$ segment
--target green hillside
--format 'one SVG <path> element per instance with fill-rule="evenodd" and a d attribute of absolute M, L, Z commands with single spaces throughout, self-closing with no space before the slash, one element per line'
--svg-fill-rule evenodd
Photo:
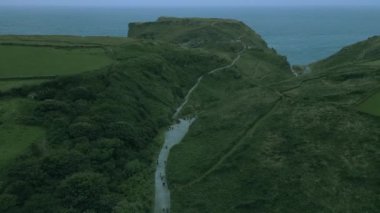
<path fill-rule="evenodd" d="M 380 57 L 380 36 L 375 36 L 366 40 L 344 48 L 336 54 L 331 56 L 326 59 L 313 64 L 311 65 L 316 69 L 323 69 L 328 70 L 338 68 L 342 66 L 347 66 L 352 65 L 356 66 L 361 65 L 366 66 L 378 66 Z"/>
<path fill-rule="evenodd" d="M 260 36 L 243 23 L 235 20 L 217 19 L 187 18 L 160 17 L 156 22 L 134 23 L 130 23 L 128 36 L 132 38 L 160 40 L 173 42 L 185 48 L 206 48 L 218 53 L 222 52 L 229 53 L 237 51 L 242 48 L 240 41 L 243 40 L 248 47 L 260 50 L 267 50 L 267 44 Z"/>
<path fill-rule="evenodd" d="M 286 70 L 285 66 L 276 67 L 270 57 L 257 58 L 258 50 L 247 51 L 234 69 L 213 75 L 206 79 L 194 95 L 187 108 L 188 113 L 197 112 L 198 119 L 193 125 L 185 140 L 172 151 L 169 162 L 169 181 L 172 192 L 172 212 L 371 212 L 376 212 L 379 207 L 378 169 L 379 165 L 379 119 L 362 113 L 356 109 L 358 103 L 376 90 L 379 84 L 379 68 L 376 63 L 379 58 L 374 53 L 379 50 L 377 41 L 368 45 L 369 49 L 349 47 L 345 50 L 360 58 L 355 61 L 347 55 L 340 53 L 324 61 L 311 65 L 313 73 L 296 78 L 282 76 L 275 77 Z M 359 52 L 366 52 L 361 59 Z M 353 62 L 348 66 L 346 60 Z"/>
<path fill-rule="evenodd" d="M 136 41 L 129 39 L 117 45 L 104 44 L 103 49 L 112 48 L 113 65 L 80 74 L 60 77 L 38 85 L 13 89 L 1 95 L 0 106 L 10 106 L 2 109 L 7 114 L 18 115 L 14 122 L 6 118 L 1 120 L 0 131 L 2 153 L 9 153 L 1 157 L 0 164 L 4 169 L 0 177 L 0 212 L 82 212 L 86 211 L 105 212 L 150 212 L 153 200 L 153 176 L 154 158 L 162 142 L 155 139 L 156 135 L 169 124 L 172 113 L 187 91 L 201 74 L 229 62 L 201 50 L 185 50 L 175 45 L 159 42 Z M 28 110 L 9 112 L 14 110 L 24 102 L 28 103 Z M 45 131 L 42 138 L 36 137 Z"/>
<path fill-rule="evenodd" d="M 315 70 L 316 75 L 326 75 L 324 78 L 324 82 L 336 82 L 342 85 L 344 84 L 347 99 L 348 98 L 356 98 L 351 100 L 356 102 L 350 102 L 361 111 L 374 115 L 380 115 L 379 93 L 380 89 L 379 81 L 380 75 L 380 37 L 376 36 L 369 39 L 344 48 L 336 54 L 326 59 L 311 65 L 312 69 Z"/>
<path fill-rule="evenodd" d="M 260 36 L 241 22 L 235 20 L 163 17 L 154 22 L 130 24 L 129 38 L 39 36 L 4 36 L 1 43 L 8 48 L 10 42 L 19 48 L 45 48 L 38 50 L 56 52 L 55 56 L 74 68 L 57 72 L 55 79 L 29 79 L 37 82 L 27 86 L 21 84 L 0 94 L 0 148 L 5 155 L 0 158 L 0 212 L 11 213 L 32 212 L 117 212 L 152 212 L 154 196 L 154 171 L 158 154 L 163 143 L 164 131 L 173 123 L 172 115 L 199 77 L 203 77 L 179 117 L 197 117 L 182 142 L 171 150 L 167 164 L 168 187 L 171 193 L 171 213 L 270 212 L 376 212 L 380 209 L 379 142 L 380 122 L 377 111 L 380 68 L 379 59 L 380 42 L 378 36 L 353 45 L 324 60 L 309 65 L 311 72 L 297 77 L 293 76 L 287 59 L 270 48 Z M 72 64 L 82 53 L 100 63 Z M 226 69 L 208 72 L 235 62 Z M 27 76 L 31 71 L 26 68 L 20 75 Z"/>

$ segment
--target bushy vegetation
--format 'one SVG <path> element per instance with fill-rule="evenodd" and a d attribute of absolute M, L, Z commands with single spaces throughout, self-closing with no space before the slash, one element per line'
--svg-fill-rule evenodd
<path fill-rule="evenodd" d="M 35 101 L 16 98 L 11 99 L 0 99 L 0 136 L 1 140 L 0 145 L 0 150 L 2 150 L 0 157 L 0 171 L 19 155 L 24 152 L 26 148 L 33 144 L 43 143 L 44 139 L 44 131 L 42 128 L 34 126 L 35 127 L 22 124 L 22 119 L 25 114 L 30 114 L 35 103 Z"/>
<path fill-rule="evenodd" d="M 377 212 L 380 207 L 379 186 L 379 118 L 357 110 L 358 105 L 377 92 L 379 80 L 378 36 L 345 49 L 330 58 L 311 65 L 312 73 L 294 77 L 285 58 L 266 46 L 263 40 L 241 22 L 230 20 L 206 19 L 180 19 L 163 17 L 156 22 L 131 25 L 130 39 L 84 38 L 70 37 L 65 41 L 56 43 L 62 37 L 24 37 L 44 45 L 65 45 L 100 46 L 113 61 L 113 65 L 91 72 L 63 77 L 34 86 L 22 87 L 1 93 L 3 104 L 14 101 L 19 108 L 14 124 L 46 131 L 45 138 L 34 143 L 28 141 L 4 163 L 0 178 L 0 212 L 151 212 L 155 158 L 162 143 L 162 132 L 171 122 L 171 115 L 198 77 L 213 69 L 227 64 L 245 45 L 245 50 L 236 65 L 204 77 L 180 115 L 198 115 L 184 141 L 171 151 L 168 167 L 168 180 L 172 201 L 171 212 Z M 10 110 L 6 108 L 2 123 L 13 115 Z M 19 42 L 24 42 L 22 38 L 14 38 Z M 0 135 L 4 125 L 0 124 Z"/>
<path fill-rule="evenodd" d="M 159 131 L 169 125 L 170 118 L 175 108 L 196 79 L 205 72 L 225 64 L 225 60 L 199 50 L 184 50 L 171 44 L 152 42 L 136 42 L 130 40 L 123 45 L 112 46 L 114 65 L 96 71 L 64 77 L 35 86 L 17 88 L 1 94 L 5 98 L 12 101 L 15 97 L 33 102 L 29 111 L 22 114 L 19 124 L 46 129 L 46 139 L 33 145 L 14 161 L 8 163 L 2 175 L 0 189 L 0 212 L 151 212 L 153 189 L 154 159 L 161 142 L 154 141 Z"/>

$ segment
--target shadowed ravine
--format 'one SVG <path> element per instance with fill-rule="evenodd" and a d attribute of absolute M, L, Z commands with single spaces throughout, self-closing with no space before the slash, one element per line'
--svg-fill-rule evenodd
<path fill-rule="evenodd" d="M 157 163 L 155 175 L 155 204 L 154 211 L 155 213 L 164 212 L 170 212 L 170 192 L 168 186 L 166 174 L 166 164 L 171 148 L 175 145 L 181 142 L 187 133 L 191 125 L 196 119 L 195 117 L 188 119 L 179 119 L 179 122 L 177 122 L 171 126 L 169 128 L 165 133 L 165 141 L 158 158 Z M 238 53 L 237 57 L 233 60 L 231 64 L 213 70 L 203 75 L 198 78 L 196 83 L 188 92 L 184 100 L 180 106 L 176 110 L 172 118 L 176 119 L 183 108 L 187 103 L 191 95 L 199 85 L 206 74 L 207 75 L 212 74 L 219 71 L 230 68 L 235 65 L 240 58 L 246 47 L 243 44 L 243 49 Z"/>

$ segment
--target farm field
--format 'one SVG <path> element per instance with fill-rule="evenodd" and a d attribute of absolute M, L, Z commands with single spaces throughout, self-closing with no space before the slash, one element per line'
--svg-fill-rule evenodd
<path fill-rule="evenodd" d="M 2 36 L 0 39 L 0 91 L 6 91 L 15 88 L 27 85 L 35 85 L 49 80 L 47 77 L 53 78 L 59 76 L 71 75 L 88 71 L 99 69 L 112 63 L 112 59 L 106 54 L 105 50 L 101 44 L 74 44 L 69 42 L 72 40 L 83 40 L 75 37 L 66 37 L 67 43 L 64 39 L 59 42 L 54 40 L 55 36 L 49 37 L 22 37 Z M 101 38 L 93 40 L 105 42 L 112 39 Z"/>
<path fill-rule="evenodd" d="M 60 49 L 49 47 L 23 46 L 0 46 L 0 78 L 15 77 L 45 76 L 50 75 L 68 75 L 96 69 L 107 65 L 111 63 L 111 59 L 107 57 L 103 49 L 99 48 L 84 48 Z"/>

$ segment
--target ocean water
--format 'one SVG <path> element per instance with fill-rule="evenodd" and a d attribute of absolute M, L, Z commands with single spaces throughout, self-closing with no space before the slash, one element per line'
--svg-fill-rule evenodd
<path fill-rule="evenodd" d="M 62 7 L 22 7 L 0 7 L 0 34 L 23 34 L 32 35 L 48 34 L 71 35 L 93 35 L 126 36 L 128 31 L 128 23 L 139 21 L 152 21 L 161 16 L 233 18 L 243 21 L 262 36 L 267 42 L 281 54 L 287 56 L 291 64 L 307 64 L 324 58 L 336 52 L 344 46 L 348 45 L 375 35 L 380 35 L 380 8 L 358 7 L 353 8 L 321 7 L 274 8 L 274 7 L 220 8 L 108 8 L 82 7 L 78 8 Z"/>

